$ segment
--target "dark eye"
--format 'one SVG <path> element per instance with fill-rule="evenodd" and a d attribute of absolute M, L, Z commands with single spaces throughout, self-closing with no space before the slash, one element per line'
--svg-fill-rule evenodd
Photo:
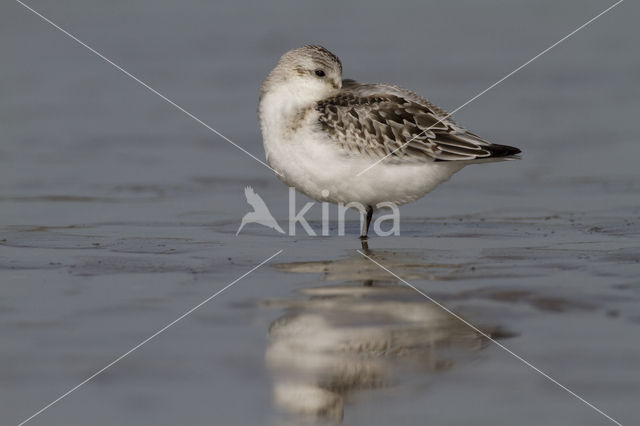
<path fill-rule="evenodd" d="M 323 77 L 325 76 L 325 72 L 321 69 L 317 69 L 316 71 L 315 69 L 315 74 L 319 77 Z"/>

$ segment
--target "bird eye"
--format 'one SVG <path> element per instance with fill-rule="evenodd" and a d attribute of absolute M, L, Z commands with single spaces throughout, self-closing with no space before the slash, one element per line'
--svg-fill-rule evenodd
<path fill-rule="evenodd" d="M 316 76 L 320 77 L 324 77 L 325 76 L 325 72 L 321 69 L 319 69 L 315 70 L 315 72 Z"/>

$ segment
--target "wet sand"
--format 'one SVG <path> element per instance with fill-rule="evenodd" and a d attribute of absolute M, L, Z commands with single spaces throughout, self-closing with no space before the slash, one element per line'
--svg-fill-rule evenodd
<path fill-rule="evenodd" d="M 0 52 L 14 58 L 0 70 L 5 86 L 0 117 L 0 424 L 16 424 L 282 248 L 283 253 L 35 419 L 31 424 L 154 425 L 197 424 L 328 424 L 603 425 L 612 423 L 359 254 L 358 223 L 353 213 L 344 237 L 337 236 L 335 221 L 329 237 L 285 236 L 253 223 L 234 235 L 248 207 L 242 190 L 249 184 L 261 195 L 283 228 L 287 218 L 287 190 L 270 172 L 13 4 L 0 6 L 3 33 Z M 637 423 L 640 392 L 640 198 L 639 147 L 635 127 L 638 93 L 633 12 L 639 6 L 625 3 L 626 12 L 617 12 L 491 93 L 457 114 L 460 122 L 489 139 L 523 148 L 523 161 L 468 167 L 421 201 L 401 208 L 401 236 L 371 239 L 369 256 L 627 426 Z M 70 28 L 252 152 L 262 157 L 255 112 L 257 87 L 279 53 L 290 46 L 319 39 L 342 55 L 348 77 L 399 82 L 452 109 L 605 7 L 599 1 L 560 6 L 546 1 L 535 8 L 523 2 L 488 8 L 469 2 L 406 6 L 402 11 L 345 6 L 344 12 L 364 14 L 352 29 L 339 17 L 334 35 L 313 18 L 303 25 L 259 5 L 248 11 L 235 4 L 140 3 L 135 10 L 73 2 L 63 5 L 37 5 L 53 19 Z M 402 52 L 369 24 L 402 18 L 411 21 L 398 35 L 409 43 Z M 446 32 L 448 43 L 430 43 L 428 63 L 407 52 L 425 52 L 424 41 Z M 322 16 L 324 9 L 289 7 L 293 16 Z M 452 21 L 436 17 L 456 16 L 464 35 L 450 33 Z M 321 229 L 319 205 L 308 215 L 315 230 Z M 233 29 L 241 23 L 253 23 L 240 35 Z M 371 37 L 354 41 L 351 31 Z M 231 42 L 222 36 L 232 32 L 238 36 Z M 511 41 L 503 35 L 517 30 Z"/>

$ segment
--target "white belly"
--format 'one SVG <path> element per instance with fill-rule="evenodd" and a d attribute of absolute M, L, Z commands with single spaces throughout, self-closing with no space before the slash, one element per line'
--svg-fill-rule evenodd
<path fill-rule="evenodd" d="M 358 177 L 359 173 L 374 163 L 376 159 L 357 156 L 343 152 L 334 142 L 323 137 L 321 133 L 306 128 L 293 133 L 290 138 L 276 139 L 271 135 L 265 136 L 265 148 L 269 164 L 282 174 L 281 179 L 286 184 L 294 187 L 306 195 L 316 200 L 337 203 L 357 202 L 375 207 L 380 202 L 392 202 L 398 205 L 413 201 L 421 197 L 449 178 L 465 165 L 460 163 L 443 162 L 379 163 Z"/>
<path fill-rule="evenodd" d="M 421 197 L 449 178 L 466 164 L 458 162 L 381 162 L 358 176 L 362 171 L 376 162 L 377 158 L 345 152 L 318 128 L 317 113 L 311 108 L 303 108 L 313 103 L 308 99 L 297 98 L 287 91 L 280 93 L 276 91 L 262 98 L 259 106 L 264 145 L 268 163 L 281 174 L 280 178 L 286 184 L 295 188 L 315 200 L 336 203 L 358 202 L 366 206 L 375 206 L 381 202 L 392 202 L 398 205 L 413 201 Z M 303 110 L 308 112 L 303 117 L 299 114 Z"/>

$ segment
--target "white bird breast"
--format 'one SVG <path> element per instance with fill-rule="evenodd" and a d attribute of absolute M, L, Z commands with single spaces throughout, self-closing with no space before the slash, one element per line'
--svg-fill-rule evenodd
<path fill-rule="evenodd" d="M 292 97 L 292 92 L 275 91 L 264 95 L 259 107 L 264 146 L 268 162 L 276 170 L 282 174 L 281 179 L 286 184 L 294 187 L 306 195 L 316 200 L 337 203 L 357 202 L 375 207 L 379 202 L 391 202 L 398 205 L 417 200 L 465 166 L 462 162 L 405 161 L 383 161 L 358 177 L 359 173 L 377 161 L 378 157 L 346 152 L 322 130 L 318 122 L 318 114 L 308 100 L 300 96 Z M 330 194 L 325 198 L 326 190 Z"/>

